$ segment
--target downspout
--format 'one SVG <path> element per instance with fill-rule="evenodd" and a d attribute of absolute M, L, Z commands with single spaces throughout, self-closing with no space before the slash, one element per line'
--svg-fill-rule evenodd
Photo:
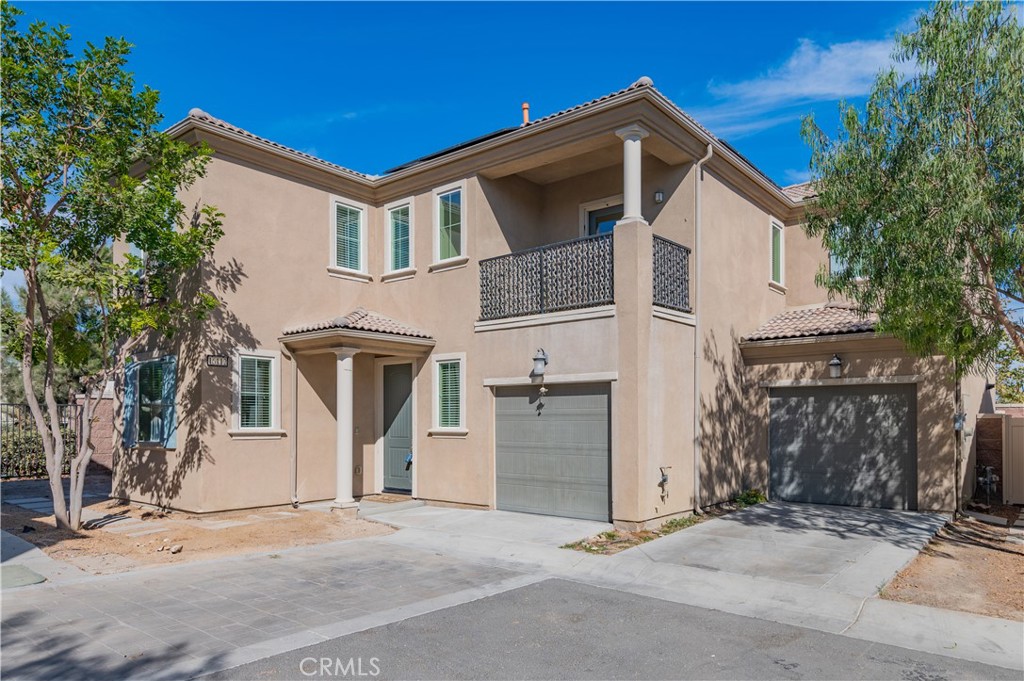
<path fill-rule="evenodd" d="M 702 335 L 702 327 L 701 323 L 702 311 L 699 296 L 701 281 L 702 244 L 701 240 L 702 228 L 702 183 L 703 165 L 713 156 L 713 147 L 709 142 L 706 154 L 695 164 L 694 225 L 695 234 L 694 243 L 694 274 L 693 283 L 694 309 L 693 387 L 693 513 L 702 516 L 701 464 L 700 403 L 701 392 L 700 373 L 701 360 L 700 351 Z"/>
<path fill-rule="evenodd" d="M 298 397 L 298 382 L 297 357 L 294 351 L 291 355 L 291 395 L 292 403 L 291 426 L 291 435 L 289 439 L 290 461 L 290 477 L 291 503 L 293 507 L 297 508 L 299 504 L 297 493 L 297 441 Z"/>

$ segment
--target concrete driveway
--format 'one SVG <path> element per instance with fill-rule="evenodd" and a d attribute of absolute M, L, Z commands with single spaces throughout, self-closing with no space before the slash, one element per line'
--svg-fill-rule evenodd
<path fill-rule="evenodd" d="M 860 597 L 872 596 L 915 556 L 949 518 L 942 514 L 771 502 L 730 514 L 623 552 L 622 557 L 643 555 L 655 562 L 687 566 L 793 583 Z"/>

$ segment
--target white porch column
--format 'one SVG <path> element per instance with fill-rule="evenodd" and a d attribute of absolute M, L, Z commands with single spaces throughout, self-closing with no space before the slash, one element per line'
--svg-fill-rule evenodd
<path fill-rule="evenodd" d="M 359 351 L 351 348 L 339 348 L 334 351 L 336 355 L 336 430 L 337 434 L 336 447 L 336 497 L 332 507 L 342 509 L 356 506 L 353 494 L 353 357 Z"/>
<path fill-rule="evenodd" d="M 649 136 L 649 132 L 639 125 L 633 124 L 616 131 L 616 135 L 624 141 L 623 156 L 624 180 L 623 187 L 623 207 L 624 213 L 622 221 L 643 221 L 641 204 L 642 198 L 641 169 L 641 140 Z"/>

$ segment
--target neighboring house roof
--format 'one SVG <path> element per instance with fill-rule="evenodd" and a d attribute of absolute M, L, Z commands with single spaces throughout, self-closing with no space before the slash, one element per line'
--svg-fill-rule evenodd
<path fill-rule="evenodd" d="M 542 117 L 519 126 L 501 129 L 422 157 L 388 170 L 383 176 L 361 173 L 279 144 L 219 119 L 199 109 L 192 109 L 186 118 L 172 126 L 167 132 L 173 136 L 181 135 L 193 125 L 218 130 L 310 165 L 357 180 L 366 185 L 375 186 L 388 181 L 392 176 L 442 158 L 468 150 L 480 145 L 486 145 L 507 137 L 511 139 L 545 125 L 573 119 L 574 115 L 590 109 L 600 109 L 618 99 L 629 101 L 645 94 L 655 103 L 669 110 L 707 142 L 717 145 L 723 156 L 732 158 L 729 162 L 744 169 L 782 198 L 795 204 L 812 197 L 812 192 L 805 195 L 784 190 L 723 139 L 716 136 L 654 87 L 650 78 L 642 77 L 627 87 L 575 106 Z"/>
<path fill-rule="evenodd" d="M 433 340 L 431 336 L 427 333 L 381 314 L 360 307 L 345 315 L 330 319 L 286 328 L 283 332 L 285 336 L 331 329 L 347 329 L 409 337 L 429 339 Z"/>
<path fill-rule="evenodd" d="M 875 331 L 879 319 L 875 313 L 862 314 L 856 307 L 839 303 L 828 303 L 820 306 L 792 310 L 776 315 L 742 340 L 749 341 L 775 340 L 866 332 Z"/>
<path fill-rule="evenodd" d="M 812 181 L 787 186 L 782 188 L 783 193 L 795 202 L 800 202 L 817 197 L 817 192 Z"/>

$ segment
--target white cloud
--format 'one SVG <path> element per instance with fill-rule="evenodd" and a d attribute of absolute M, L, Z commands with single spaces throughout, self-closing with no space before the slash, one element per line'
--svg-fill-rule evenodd
<path fill-rule="evenodd" d="M 786 184 L 800 184 L 809 181 L 811 177 L 810 171 L 807 169 L 786 169 L 783 173 L 783 179 Z"/>
<path fill-rule="evenodd" d="M 24 286 L 25 282 L 23 271 L 19 270 L 11 270 L 3 271 L 0 277 L 0 281 L 2 281 L 2 288 L 14 297 L 16 287 Z"/>
<path fill-rule="evenodd" d="M 801 39 L 796 48 L 782 64 L 751 78 L 734 82 L 709 82 L 708 91 L 716 101 L 703 109 L 694 109 L 693 114 L 715 132 L 723 136 L 741 137 L 799 119 L 808 109 L 809 104 L 863 96 L 868 94 L 877 74 L 892 64 L 891 55 L 893 44 L 890 39 L 849 41 L 822 46 L 809 39 Z"/>

